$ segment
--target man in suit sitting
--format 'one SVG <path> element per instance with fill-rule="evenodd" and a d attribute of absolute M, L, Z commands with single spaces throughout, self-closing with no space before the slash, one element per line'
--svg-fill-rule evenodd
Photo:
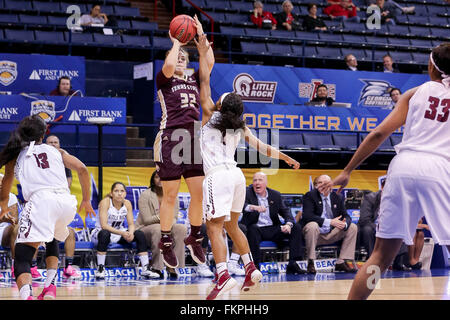
<path fill-rule="evenodd" d="M 301 226 L 295 221 L 287 207 L 283 204 L 280 192 L 267 187 L 267 176 L 261 172 L 256 172 L 253 177 L 253 184 L 247 187 L 245 203 L 241 222 L 247 226 L 247 237 L 255 265 L 259 268 L 259 263 L 261 262 L 260 241 L 273 241 L 281 244 L 284 239 L 289 239 L 289 262 L 286 271 L 289 274 L 303 274 L 307 272 L 301 269 L 295 261 L 302 259 L 302 233 Z M 285 221 L 285 225 L 282 225 L 278 215 L 282 216 Z"/>
<path fill-rule="evenodd" d="M 322 175 L 314 179 L 314 190 L 307 192 L 303 198 L 303 212 L 302 219 L 304 226 L 303 230 L 305 237 L 306 247 L 308 258 L 308 265 L 307 269 L 308 273 L 315 273 L 314 261 L 316 258 L 316 246 L 321 245 L 332 244 L 340 240 L 343 240 L 340 251 L 340 255 L 336 262 L 335 271 L 351 272 L 354 273 L 357 271 L 355 267 L 350 267 L 345 260 L 354 260 L 355 250 L 357 235 L 357 227 L 352 221 L 346 210 L 343 197 L 333 192 L 326 194 L 321 194 L 317 189 L 318 184 L 332 180 L 328 175 Z"/>

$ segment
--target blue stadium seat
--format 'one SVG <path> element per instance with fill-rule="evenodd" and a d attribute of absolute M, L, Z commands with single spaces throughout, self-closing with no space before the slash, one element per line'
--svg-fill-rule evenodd
<path fill-rule="evenodd" d="M 423 47 L 430 48 L 434 46 L 431 40 L 421 39 L 411 39 L 411 45 L 415 47 Z"/>
<path fill-rule="evenodd" d="M 64 44 L 65 42 L 64 36 L 63 32 L 42 31 L 40 31 L 36 30 L 35 32 L 36 40 L 38 41 L 50 43 L 57 43 Z"/>
<path fill-rule="evenodd" d="M 107 5 L 102 5 L 101 8 L 101 12 L 106 14 L 107 16 L 112 15 L 114 15 L 114 8 L 111 4 L 111 6 Z"/>
<path fill-rule="evenodd" d="M 33 11 L 32 4 L 32 2 L 30 1 L 21 1 L 5 0 L 4 3 L 4 8 L 7 9 L 21 11 Z"/>
<path fill-rule="evenodd" d="M 391 143 L 391 140 L 388 138 L 381 144 L 377 150 L 377 151 L 388 152 L 393 152 L 395 151 Z M 361 141 L 369 134 L 365 133 L 362 133 L 360 137 L 361 137 Z"/>
<path fill-rule="evenodd" d="M 310 146 L 304 144 L 303 138 L 302 134 L 297 131 L 279 131 L 279 142 L 280 148 L 284 149 L 305 150 L 311 150 Z"/>
<path fill-rule="evenodd" d="M 223 34 L 237 36 L 245 36 L 245 30 L 242 28 L 238 28 L 222 26 L 220 28 L 221 33 Z"/>
<path fill-rule="evenodd" d="M 408 22 L 411 24 L 417 24 L 426 25 L 430 23 L 430 21 L 429 17 L 425 16 L 409 16 L 408 18 Z"/>
<path fill-rule="evenodd" d="M 341 149 L 346 150 L 353 151 L 357 149 L 357 135 L 355 134 L 338 134 L 333 133 L 332 135 L 333 139 L 335 145 L 339 146 Z"/>
<path fill-rule="evenodd" d="M 162 38 L 158 37 L 153 37 L 153 45 L 155 48 L 164 49 L 168 49 L 172 48 L 172 43 L 170 39 L 166 37 Z"/>
<path fill-rule="evenodd" d="M 128 20 L 117 20 L 117 28 L 126 30 L 128 29 L 132 29 L 131 26 L 131 22 Z"/>
<path fill-rule="evenodd" d="M 305 46 L 304 56 L 303 53 L 303 46 L 299 45 L 292 45 L 292 50 L 295 56 L 302 56 L 316 58 L 317 56 L 317 52 L 316 47 L 312 46 Z"/>
<path fill-rule="evenodd" d="M 401 142 L 402 140 L 402 135 L 398 135 L 392 134 L 390 137 L 392 146 L 394 146 Z"/>
<path fill-rule="evenodd" d="M 44 25 L 48 23 L 47 21 L 47 17 L 45 16 L 37 16 L 20 14 L 19 17 L 20 22 L 28 24 Z"/>
<path fill-rule="evenodd" d="M 415 9 L 415 15 L 418 16 L 429 16 L 428 10 L 427 9 L 427 5 L 415 4 L 414 3 Z"/>
<path fill-rule="evenodd" d="M 4 38 L 4 33 L 3 29 L 0 29 L 0 40 L 3 40 Z"/>
<path fill-rule="evenodd" d="M 410 63 L 414 62 L 411 60 L 413 60 L 412 56 L 410 52 L 396 51 L 390 51 L 389 53 L 395 62 L 402 63 Z"/>
<path fill-rule="evenodd" d="M 447 26 L 447 28 L 450 24 L 449 19 L 445 17 L 432 17 L 434 18 L 430 18 L 430 23 L 435 26 Z"/>
<path fill-rule="evenodd" d="M 292 31 L 282 30 L 271 30 L 270 32 L 272 37 L 275 37 L 279 39 L 295 39 L 296 37 L 295 33 L 292 33 Z"/>
<path fill-rule="evenodd" d="M 338 151 L 342 149 L 338 146 L 333 144 L 332 135 L 328 133 L 302 133 L 305 144 L 311 146 L 312 150 L 313 149 L 324 151 Z"/>
<path fill-rule="evenodd" d="M 235 10 L 242 13 L 247 13 L 247 14 L 251 13 L 252 10 L 253 12 L 253 6 L 251 2 L 250 2 L 231 1 L 230 2 L 230 8 L 233 10 Z M 267 8 L 264 9 L 267 10 Z"/>
<path fill-rule="evenodd" d="M 259 54 L 263 55 L 268 54 L 267 48 L 265 43 L 242 42 L 241 42 L 241 48 L 243 53 L 250 53 Z"/>
<path fill-rule="evenodd" d="M 213 19 L 215 23 L 224 23 L 226 21 L 225 14 L 222 12 L 207 12 L 208 15 Z M 209 19 L 205 19 L 205 22 L 206 20 L 209 24 Z"/>
<path fill-rule="evenodd" d="M 156 22 L 152 22 L 136 21 L 132 20 L 131 23 L 131 25 L 132 29 L 139 30 L 144 30 L 149 31 L 154 30 L 158 30 L 158 25 Z"/>
<path fill-rule="evenodd" d="M 278 55 L 291 56 L 292 54 L 292 50 L 290 45 L 288 44 L 280 44 L 268 43 L 267 45 L 269 53 L 271 54 Z"/>
<path fill-rule="evenodd" d="M 148 47 L 150 47 L 150 41 L 149 37 L 145 36 L 138 36 L 126 35 L 122 35 L 122 39 L 124 44 L 129 45 Z"/>
<path fill-rule="evenodd" d="M 39 11 L 42 12 L 60 12 L 61 10 L 60 4 L 59 2 L 55 2 L 37 1 L 33 1 L 33 5 L 34 9 Z"/>
<path fill-rule="evenodd" d="M 238 24 L 236 25 L 243 24 L 251 25 L 254 24 L 250 21 L 249 16 L 248 14 L 227 13 L 226 13 L 224 14 L 225 22 L 233 24 Z"/>
<path fill-rule="evenodd" d="M 208 9 L 221 9 L 230 8 L 230 2 L 227 0 L 209 0 L 205 1 L 205 8 Z"/>
<path fill-rule="evenodd" d="M 348 54 L 353 54 L 356 58 L 358 60 L 363 61 L 367 59 L 366 55 L 366 51 L 362 49 L 344 48 L 341 49 L 342 53 L 343 58 L 344 57 Z"/>
<path fill-rule="evenodd" d="M 66 25 L 67 21 L 67 17 L 53 16 L 48 16 L 48 24 L 53 25 Z"/>
<path fill-rule="evenodd" d="M 258 37 L 265 37 L 269 38 L 271 36 L 270 31 L 271 30 L 265 29 L 264 29 L 246 28 L 245 27 L 245 32 L 247 36 Z"/>
<path fill-rule="evenodd" d="M 0 23 L 17 23 L 19 22 L 18 15 L 16 14 L 0 14 Z"/>
<path fill-rule="evenodd" d="M 425 27 L 411 26 L 409 27 L 410 31 L 410 34 L 416 36 L 426 37 L 430 37 L 431 34 L 430 29 L 431 28 Z"/>
<path fill-rule="evenodd" d="M 267 11 L 272 13 L 273 15 L 281 10 L 281 6 L 277 4 L 269 3 L 265 3 L 264 6 L 264 11 Z M 253 10 L 253 5 L 252 8 Z"/>
<path fill-rule="evenodd" d="M 94 36 L 94 40 L 97 44 L 110 45 L 120 45 L 122 44 L 121 37 L 118 35 L 107 35 L 96 33 L 94 33 L 93 36 Z"/>
<path fill-rule="evenodd" d="M 295 37 L 300 40 L 318 40 L 319 38 L 318 33 L 314 32 L 299 31 L 295 31 Z"/>
<path fill-rule="evenodd" d="M 205 0 L 191 0 L 194 4 L 201 8 L 205 8 L 206 6 L 205 4 Z M 184 0 L 182 2 L 182 6 L 186 8 L 192 8 L 192 5 L 186 1 Z"/>
<path fill-rule="evenodd" d="M 385 37 L 367 36 L 366 35 L 366 40 L 368 44 L 386 45 L 388 44 L 387 42 L 387 38 Z"/>
<path fill-rule="evenodd" d="M 390 34 L 392 34 L 402 36 L 408 35 L 410 32 L 410 31 L 408 27 L 409 26 L 395 25 L 394 26 L 388 25 L 388 29 Z"/>
<path fill-rule="evenodd" d="M 74 5 L 78 6 L 80 9 L 81 14 L 84 14 L 89 13 L 91 7 L 90 6 L 88 7 L 84 4 L 82 4 L 74 2 L 70 3 L 62 2 L 60 4 L 61 8 L 61 12 L 66 13 L 69 6 Z"/>
<path fill-rule="evenodd" d="M 431 34 L 434 36 L 447 39 L 450 39 L 450 31 L 449 29 L 439 28 L 431 28 Z"/>
<path fill-rule="evenodd" d="M 318 53 L 317 56 L 321 58 L 341 59 L 343 57 L 340 49 L 339 48 L 325 47 L 318 47 L 316 48 Z"/>
<path fill-rule="evenodd" d="M 5 38 L 9 40 L 13 40 L 27 42 L 34 41 L 34 35 L 33 31 L 27 30 L 16 30 L 6 29 L 5 32 Z"/>
<path fill-rule="evenodd" d="M 418 64 L 428 64 L 429 58 L 429 54 L 423 53 L 414 52 L 412 53 L 414 62 Z"/>
<path fill-rule="evenodd" d="M 366 41 L 365 36 L 361 35 L 349 34 L 343 34 L 343 40 L 346 42 L 359 44 L 363 44 L 367 42 Z"/>
<path fill-rule="evenodd" d="M 331 44 L 334 44 L 332 43 L 338 41 L 343 41 L 343 38 L 341 34 L 336 34 L 325 32 L 319 34 L 319 39 L 322 40 L 330 41 Z"/>
<path fill-rule="evenodd" d="M 441 6 L 438 6 L 428 5 L 427 10 L 430 16 L 431 16 L 431 20 L 435 19 L 436 17 L 433 16 L 438 16 L 436 15 L 444 13 L 446 12 L 446 8 Z"/>
<path fill-rule="evenodd" d="M 388 37 L 388 42 L 390 45 L 403 46 L 410 46 L 411 44 L 410 40 L 406 38 L 398 38 L 390 37 L 389 39 Z"/>
<path fill-rule="evenodd" d="M 81 44 L 86 45 L 93 44 L 94 42 L 92 33 L 74 33 L 76 32 L 72 33 L 72 43 L 80 45 Z M 68 32 L 66 36 L 67 41 L 69 41 Z"/>
<path fill-rule="evenodd" d="M 344 22 L 344 30 L 348 31 L 359 32 L 364 32 L 366 31 L 365 26 L 363 23 L 349 22 Z"/>
<path fill-rule="evenodd" d="M 137 17 L 141 16 L 140 15 L 139 8 L 131 7 L 116 6 L 118 5 L 114 6 L 115 14 L 118 16 Z"/>
<path fill-rule="evenodd" d="M 367 61 L 376 61 L 381 61 L 383 57 L 383 56 L 387 54 L 387 51 L 385 50 L 375 50 L 375 51 L 370 50 L 366 50 Z M 373 60 L 372 59 L 372 54 L 374 51 L 374 56 Z"/>

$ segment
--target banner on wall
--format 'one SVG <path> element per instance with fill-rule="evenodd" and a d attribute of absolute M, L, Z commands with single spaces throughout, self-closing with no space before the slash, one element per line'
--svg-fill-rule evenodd
<path fill-rule="evenodd" d="M 58 79 L 63 76 L 68 76 L 71 80 L 72 89 L 85 92 L 85 57 L 30 54 L 10 54 L 0 53 L 0 91 L 10 94 L 29 93 L 37 93 L 47 95 L 57 87 Z"/>
<path fill-rule="evenodd" d="M 212 97 L 215 102 L 222 93 L 233 91 L 242 96 L 247 106 L 253 103 L 298 104 L 302 105 L 314 98 L 318 84 L 326 84 L 329 90 L 329 96 L 338 102 L 351 103 L 352 107 L 386 107 L 390 105 L 391 101 L 388 90 L 394 87 L 398 88 L 403 92 L 413 87 L 420 85 L 429 80 L 428 75 L 420 74 L 387 73 L 379 72 L 360 71 L 356 72 L 345 70 L 319 69 L 253 65 L 227 64 L 216 63 L 211 74 L 211 82 Z M 159 72 L 164 62 L 157 59 L 155 63 L 155 72 Z M 188 67 L 198 70 L 198 63 L 193 62 Z"/>

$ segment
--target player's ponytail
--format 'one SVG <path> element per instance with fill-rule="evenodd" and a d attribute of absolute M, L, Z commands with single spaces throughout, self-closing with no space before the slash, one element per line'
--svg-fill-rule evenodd
<path fill-rule="evenodd" d="M 37 141 L 41 140 L 44 136 L 47 127 L 45 121 L 41 117 L 37 115 L 28 116 L 21 121 L 18 126 L 11 134 L 9 139 L 7 143 L 3 149 L 0 154 L 0 168 L 2 167 L 11 161 L 17 158 L 22 149 L 29 145 L 30 141 Z"/>
<path fill-rule="evenodd" d="M 241 97 L 235 93 L 229 93 L 223 100 L 221 106 L 220 112 L 220 116 L 212 125 L 213 128 L 218 129 L 221 133 L 224 138 L 227 130 L 236 130 L 245 128 L 245 122 L 240 118 L 243 112 L 243 105 Z"/>

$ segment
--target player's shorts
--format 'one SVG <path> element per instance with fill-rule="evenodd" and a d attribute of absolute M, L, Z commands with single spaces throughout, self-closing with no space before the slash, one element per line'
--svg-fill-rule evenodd
<path fill-rule="evenodd" d="M 391 162 L 388 171 L 386 182 L 382 194 L 380 208 L 379 224 L 377 228 L 376 236 L 385 239 L 403 239 L 407 245 L 412 245 L 415 232 L 420 218 L 425 217 L 434 241 L 442 245 L 450 245 L 450 166 L 448 161 L 440 156 L 405 150 L 396 155 Z"/>
<path fill-rule="evenodd" d="M 96 228 L 92 230 L 91 235 L 91 241 L 96 247 L 98 243 L 98 236 L 99 232 L 103 229 L 97 228 Z M 122 236 L 118 234 L 111 233 L 110 238 L 110 243 L 114 243 L 112 244 L 118 243 Z M 122 228 L 119 230 L 126 231 L 128 230 L 126 228 Z"/>
<path fill-rule="evenodd" d="M 199 133 L 193 123 L 183 128 L 172 128 L 160 130 L 155 138 L 154 147 L 154 160 L 158 167 L 158 175 L 162 181 L 179 180 L 182 176 L 186 179 L 191 177 L 204 176 L 203 167 L 200 149 Z"/>
<path fill-rule="evenodd" d="M 45 189 L 33 193 L 29 201 L 27 202 L 19 220 L 19 229 L 17 239 L 17 243 L 40 242 L 51 242 L 54 238 L 59 241 L 65 241 L 69 233 L 68 226 L 73 220 L 75 216 L 77 208 L 77 198 L 66 191 L 62 191 Z"/>
<path fill-rule="evenodd" d="M 225 216 L 225 221 L 230 221 L 230 212 L 242 212 L 245 201 L 246 189 L 246 181 L 241 169 L 235 166 L 222 165 L 213 168 L 208 171 L 203 182 L 203 211 L 207 220 L 209 220 Z"/>

